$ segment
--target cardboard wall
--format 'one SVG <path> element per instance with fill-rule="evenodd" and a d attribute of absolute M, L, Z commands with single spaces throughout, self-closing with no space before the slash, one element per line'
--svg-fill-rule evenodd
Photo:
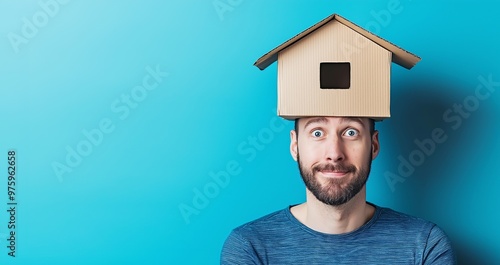
<path fill-rule="evenodd" d="M 279 90 L 278 101 L 280 115 L 291 117 L 302 116 L 352 116 L 375 117 L 390 117 L 390 81 L 391 53 L 337 21 L 332 21 L 285 49 L 279 54 L 278 65 Z M 321 62 L 351 62 L 351 83 L 349 89 L 320 89 L 320 66 Z"/>

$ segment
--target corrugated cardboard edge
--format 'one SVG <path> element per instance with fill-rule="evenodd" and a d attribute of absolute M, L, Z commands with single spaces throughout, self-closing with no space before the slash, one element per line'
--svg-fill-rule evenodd
<path fill-rule="evenodd" d="M 421 60 L 421 58 L 399 47 L 388 41 L 383 39 L 336 14 L 333 14 L 305 30 L 267 53 L 261 57 L 253 64 L 263 71 L 266 68 L 278 59 L 278 53 L 282 50 L 306 37 L 309 34 L 332 20 L 336 20 L 369 39 L 393 53 L 392 62 L 404 67 L 410 69 Z"/>
<path fill-rule="evenodd" d="M 293 121 L 300 118 L 312 117 L 316 117 L 317 116 L 312 116 L 294 115 L 280 115 L 279 109 L 277 115 L 284 119 L 288 120 Z M 369 115 L 371 116 L 351 116 L 354 117 L 358 118 L 361 117 L 365 117 L 371 119 L 372 119 L 377 122 L 383 121 L 384 120 L 391 117 L 390 116 L 373 116 Z M 341 116 L 344 117 L 350 117 L 348 116 Z"/>

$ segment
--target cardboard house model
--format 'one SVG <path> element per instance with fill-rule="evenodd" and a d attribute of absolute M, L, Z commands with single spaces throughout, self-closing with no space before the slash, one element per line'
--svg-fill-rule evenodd
<path fill-rule="evenodd" d="M 275 48 L 257 60 L 255 64 L 261 71 L 277 60 L 278 62 L 278 115 L 287 119 L 294 119 L 298 117 L 317 116 L 369 117 L 378 120 L 390 117 L 390 83 L 391 61 L 410 70 L 420 59 L 420 58 L 371 33 L 338 15 L 334 14 L 326 18 Z"/>

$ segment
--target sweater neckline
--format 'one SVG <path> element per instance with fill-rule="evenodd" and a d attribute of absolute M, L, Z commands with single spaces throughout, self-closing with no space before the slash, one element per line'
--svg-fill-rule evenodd
<path fill-rule="evenodd" d="M 379 217 L 381 213 L 381 208 L 373 203 L 366 202 L 371 205 L 376 209 L 374 213 L 370 220 L 358 228 L 350 232 L 338 234 L 330 234 L 317 231 L 307 226 L 299 221 L 291 212 L 291 208 L 298 204 L 288 206 L 285 210 L 285 213 L 288 219 L 297 227 L 311 234 L 322 237 L 331 238 L 339 238 L 350 237 L 355 236 L 370 228 L 376 221 Z"/>

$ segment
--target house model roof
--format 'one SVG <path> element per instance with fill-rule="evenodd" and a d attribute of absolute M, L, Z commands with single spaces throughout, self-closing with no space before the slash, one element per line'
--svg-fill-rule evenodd
<path fill-rule="evenodd" d="M 392 58 L 392 62 L 404 67 L 410 69 L 421 60 L 421 58 L 405 50 L 404 50 L 388 41 L 383 39 L 364 29 L 342 17 L 336 14 L 333 14 L 300 33 L 267 53 L 258 59 L 254 64 L 256 66 L 261 70 L 263 70 L 278 59 L 278 53 L 288 47 L 292 45 L 329 22 L 335 20 L 341 23 L 389 51 L 393 54 Z"/>

